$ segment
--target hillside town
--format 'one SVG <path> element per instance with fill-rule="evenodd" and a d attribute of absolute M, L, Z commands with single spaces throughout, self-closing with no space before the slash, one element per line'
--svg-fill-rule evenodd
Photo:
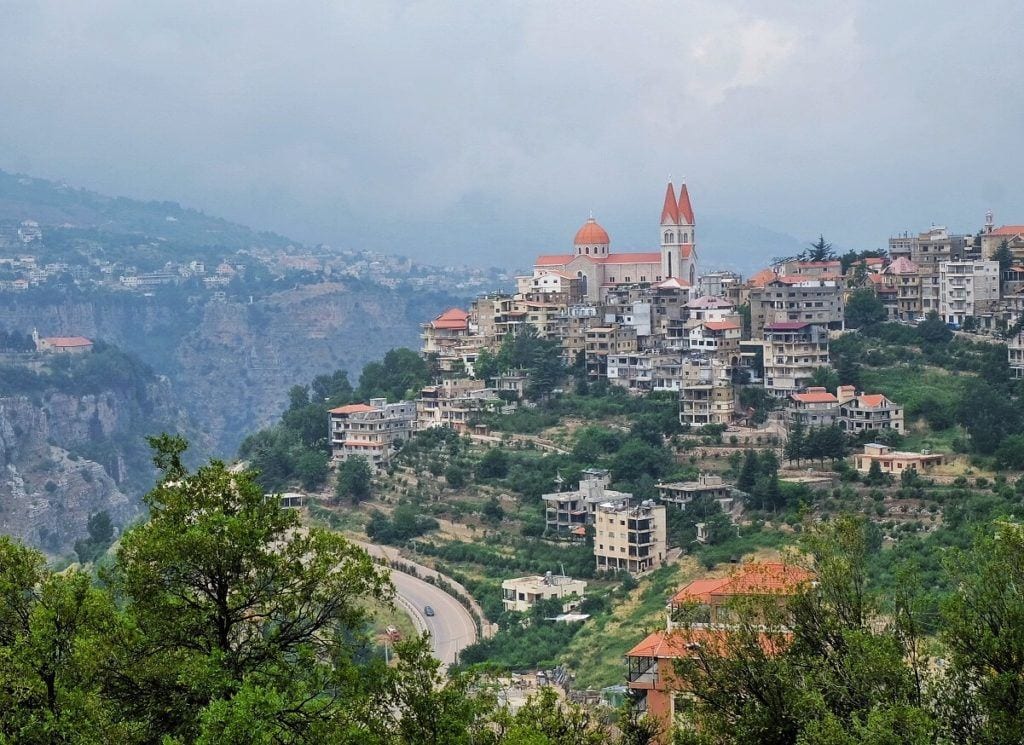
<path fill-rule="evenodd" d="M 292 244 L 276 249 L 256 246 L 228 253 L 209 246 L 192 246 L 183 253 L 197 256 L 182 261 L 149 259 L 168 245 L 167 240 L 142 238 L 128 249 L 123 259 L 111 258 L 100 241 L 69 224 L 53 230 L 44 227 L 34 219 L 0 222 L 0 293 L 22 293 L 35 288 L 73 288 L 149 293 L 159 288 L 187 288 L 216 294 L 234 285 L 244 287 L 275 278 L 288 278 L 301 284 L 352 279 L 413 291 L 447 291 L 462 297 L 509 284 L 512 274 L 499 269 L 470 266 L 432 266 L 400 256 L 371 251 L 337 250 L 325 244 L 310 248 Z"/>
<path fill-rule="evenodd" d="M 422 353 L 436 376 L 414 399 L 388 403 L 383 397 L 330 410 L 330 441 L 335 465 L 359 456 L 380 473 L 394 470 L 393 458 L 417 433 L 445 427 L 479 443 L 495 442 L 487 418 L 529 409 L 561 388 L 537 388 L 534 368 L 493 366 L 513 339 L 527 337 L 548 343 L 571 380 L 637 397 L 653 394 L 676 397 L 679 426 L 685 431 L 742 446 L 779 451 L 789 461 L 801 459 L 790 443 L 815 439 L 823 457 L 841 458 L 853 446 L 848 466 L 868 483 L 895 479 L 908 484 L 949 464 L 952 453 L 900 449 L 907 427 L 902 402 L 843 380 L 844 367 L 835 365 L 829 347 L 864 324 L 888 322 L 912 328 L 929 324 L 977 339 L 1007 340 L 1012 377 L 1021 377 L 1024 280 L 1024 226 L 995 227 L 990 214 L 978 235 L 955 235 L 942 228 L 891 238 L 888 252 L 859 252 L 836 257 L 822 238 L 801 256 L 782 258 L 748 279 L 727 271 L 699 273 L 695 215 L 687 186 L 668 184 L 658 230 L 660 250 L 640 253 L 615 252 L 607 231 L 591 216 L 574 236 L 571 253 L 537 256 L 532 274 L 516 277 L 516 292 L 480 295 L 466 308 L 450 308 L 422 325 Z M 692 481 L 659 481 L 653 499 L 614 489 L 608 469 L 584 468 L 576 485 L 560 478 L 541 496 L 546 541 L 590 546 L 595 576 L 646 575 L 679 557 L 680 545 L 667 534 L 672 517 L 694 504 L 714 504 L 733 526 L 742 526 L 750 487 L 705 471 Z M 701 645 L 726 646 L 733 627 L 725 611 L 725 602 L 744 597 L 778 597 L 778 606 L 813 576 L 803 569 L 775 561 L 739 565 L 727 575 L 692 581 L 668 599 L 666 627 L 637 642 L 626 655 L 626 687 L 640 709 L 661 720 L 665 737 L 676 719 L 679 662 Z M 551 571 L 544 575 L 505 578 L 500 586 L 504 610 L 527 614 L 536 603 L 557 599 L 550 622 L 586 622 L 587 581 Z M 833 487 L 839 475 L 821 471 L 802 472 L 792 468 L 780 480 L 795 484 Z M 710 522 L 696 521 L 691 539 L 697 545 L 708 543 L 715 528 Z M 696 608 L 699 622 L 681 627 L 677 621 L 682 607 Z M 839 438 L 835 452 L 826 452 L 833 434 Z"/>

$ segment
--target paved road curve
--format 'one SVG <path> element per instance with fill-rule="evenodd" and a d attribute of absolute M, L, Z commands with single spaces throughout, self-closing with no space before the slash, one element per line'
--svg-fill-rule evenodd
<path fill-rule="evenodd" d="M 457 600 L 439 588 L 420 579 L 393 569 L 391 575 L 398 598 L 397 606 L 409 613 L 417 627 L 430 633 L 435 656 L 446 666 L 456 661 L 458 652 L 476 640 L 476 625 L 472 616 Z M 436 615 L 429 617 L 424 615 L 424 608 L 429 605 L 434 609 Z"/>

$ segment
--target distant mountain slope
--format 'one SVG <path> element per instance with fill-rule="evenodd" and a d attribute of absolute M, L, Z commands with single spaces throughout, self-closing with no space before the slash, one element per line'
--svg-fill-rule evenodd
<path fill-rule="evenodd" d="M 115 234 L 145 235 L 149 238 L 205 246 L 218 246 L 230 249 L 254 247 L 283 248 L 293 242 L 280 235 L 255 231 L 247 227 L 182 206 L 174 202 L 143 201 L 122 197 L 113 197 L 47 180 L 0 171 L 0 222 L 33 220 L 43 225 L 96 229 Z"/>

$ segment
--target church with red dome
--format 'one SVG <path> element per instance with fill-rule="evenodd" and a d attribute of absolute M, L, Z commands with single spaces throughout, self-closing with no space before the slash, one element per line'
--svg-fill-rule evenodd
<path fill-rule="evenodd" d="M 609 233 L 591 216 L 575 234 L 572 254 L 538 255 L 534 265 L 534 278 L 553 273 L 582 280 L 583 295 L 590 301 L 601 301 L 611 289 L 623 285 L 643 283 L 654 285 L 671 283 L 675 286 L 690 287 L 696 283 L 697 263 L 694 215 L 686 184 L 681 184 L 678 199 L 672 182 L 667 185 L 660 223 L 660 250 L 649 252 L 612 252 Z"/>

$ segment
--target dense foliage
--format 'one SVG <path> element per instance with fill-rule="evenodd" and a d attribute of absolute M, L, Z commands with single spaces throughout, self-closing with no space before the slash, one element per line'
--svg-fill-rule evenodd
<path fill-rule="evenodd" d="M 612 742 L 607 726 L 579 708 L 560 705 L 549 693 L 534 697 L 518 715 L 501 707 L 483 678 L 462 672 L 443 677 L 423 638 L 396 643 L 397 664 L 388 667 L 365 634 L 367 603 L 388 601 L 392 591 L 386 577 L 363 552 L 339 536 L 316 530 L 299 530 L 296 513 L 263 496 L 251 473 L 231 473 L 218 461 L 189 472 L 182 463 L 185 441 L 164 435 L 153 440 L 161 481 L 146 497 L 151 519 L 126 533 L 100 586 L 82 571 L 51 572 L 38 552 L 0 537 L 0 742 L 25 743 L 277 743 L 407 745 L 447 743 L 585 745 Z M 635 733 L 635 723 L 626 718 L 623 729 Z"/>
<path fill-rule="evenodd" d="M 679 732 L 678 741 L 689 743 L 933 743 L 937 742 L 1006 743 L 1024 740 L 1024 639 L 1019 635 L 1024 616 L 1024 528 L 1016 523 L 997 523 L 978 535 L 971 550 L 952 552 L 945 568 L 955 589 L 941 609 L 938 622 L 942 650 L 935 649 L 925 632 L 928 620 L 919 579 L 910 567 L 901 574 L 901 584 L 888 595 L 879 595 L 870 582 L 867 568 L 870 555 L 878 549 L 876 538 L 863 520 L 847 517 L 811 529 L 802 540 L 803 553 L 815 578 L 784 604 L 770 596 L 736 601 L 730 610 L 736 624 L 707 642 L 690 646 L 691 652 L 676 663 L 676 672 L 689 694 L 688 718 L 695 728 Z M 935 655 L 948 655 L 948 665 L 935 666 Z"/>

